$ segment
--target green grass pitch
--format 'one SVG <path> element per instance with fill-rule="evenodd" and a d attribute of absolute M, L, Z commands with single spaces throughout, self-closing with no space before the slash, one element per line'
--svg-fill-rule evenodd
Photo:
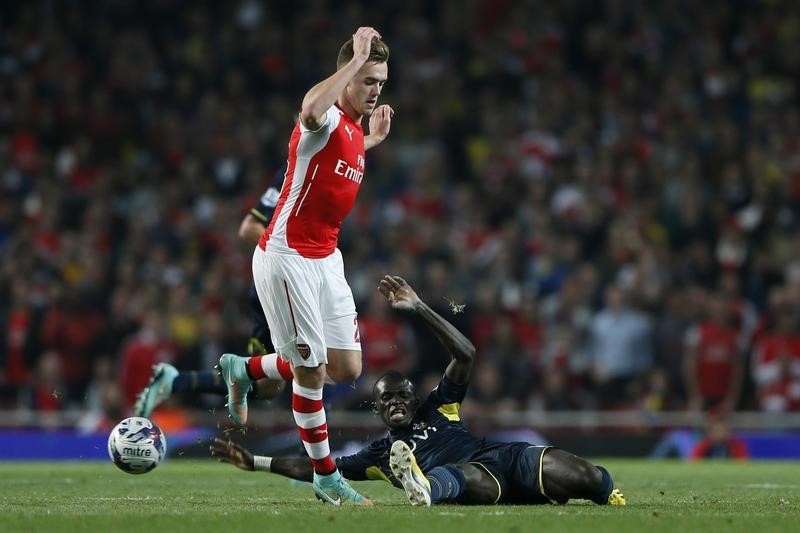
<path fill-rule="evenodd" d="M 276 475 L 244 472 L 215 462 L 171 459 L 149 474 L 134 476 L 118 471 L 110 462 L 62 463 L 0 463 L 0 531 L 90 531 L 207 532 L 228 533 L 236 531 L 354 533 L 363 531 L 433 533 L 556 531 L 639 531 L 756 531 L 800 531 L 800 464 L 789 462 L 718 462 L 696 463 L 611 460 L 596 462 L 609 468 L 629 502 L 627 507 L 598 506 L 578 501 L 562 506 L 467 506 L 444 505 L 414 509 L 407 504 L 403 493 L 382 482 L 359 482 L 354 485 L 376 503 L 372 508 L 345 506 L 337 508 L 316 501 L 309 486 L 299 486 Z"/>

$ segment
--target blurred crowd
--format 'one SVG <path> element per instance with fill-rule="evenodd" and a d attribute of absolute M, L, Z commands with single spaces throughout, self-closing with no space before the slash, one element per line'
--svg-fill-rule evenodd
<path fill-rule="evenodd" d="M 391 48 L 389 81 L 381 98 L 397 111 L 388 140 L 370 152 L 359 199 L 340 235 L 345 269 L 359 308 L 365 370 L 358 386 L 335 400 L 333 409 L 365 408 L 373 378 L 390 367 L 409 372 L 423 389 L 436 383 L 449 357 L 424 327 L 392 312 L 374 288 L 384 272 L 405 276 L 427 302 L 459 327 L 479 349 L 469 405 L 472 412 L 584 409 L 800 410 L 800 4 L 786 0 L 675 2 L 462 0 L 365 2 L 339 0 L 184 2 L 176 0 L 40 1 L 3 3 L 0 9 L 0 408 L 52 413 L 76 408 L 115 420 L 129 409 L 135 389 L 154 361 L 168 361 L 183 369 L 210 368 L 223 351 L 244 352 L 251 326 L 247 304 L 252 246 L 237 238 L 237 228 L 285 160 L 287 140 L 305 90 L 334 71 L 337 49 L 359 25 L 374 25 Z"/>

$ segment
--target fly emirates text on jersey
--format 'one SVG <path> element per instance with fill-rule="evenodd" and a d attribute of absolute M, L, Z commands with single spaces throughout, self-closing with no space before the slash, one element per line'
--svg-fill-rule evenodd
<path fill-rule="evenodd" d="M 345 161 L 341 159 L 338 159 L 334 170 L 335 173 L 355 182 L 360 184 L 363 178 L 364 172 L 364 158 L 362 155 L 358 155 L 358 162 L 357 167 L 352 167 Z"/>

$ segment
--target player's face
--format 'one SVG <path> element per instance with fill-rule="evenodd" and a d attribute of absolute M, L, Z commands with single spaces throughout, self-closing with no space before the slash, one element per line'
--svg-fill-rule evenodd
<path fill-rule="evenodd" d="M 381 63 L 371 62 L 367 62 L 357 73 L 347 86 L 346 91 L 348 101 L 354 110 L 359 114 L 369 116 L 377 105 L 378 99 L 387 80 L 388 70 L 388 66 L 386 62 Z"/>
<path fill-rule="evenodd" d="M 389 381 L 383 380 L 376 385 L 375 394 L 376 409 L 384 422 L 390 428 L 401 428 L 410 426 L 417 407 L 417 400 L 415 396 L 413 386 L 408 380 L 396 381 Z"/>

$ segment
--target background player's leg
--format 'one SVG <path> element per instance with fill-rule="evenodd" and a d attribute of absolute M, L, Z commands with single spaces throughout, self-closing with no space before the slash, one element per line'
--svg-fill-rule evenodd
<path fill-rule="evenodd" d="M 167 363 L 159 363 L 153 367 L 153 372 L 149 385 L 140 392 L 134 405 L 134 415 L 139 416 L 149 417 L 156 408 L 170 397 L 173 393 L 190 392 L 207 393 L 224 395 L 227 391 L 226 385 L 217 372 L 211 370 L 189 371 L 179 371 L 173 366 Z"/>
<path fill-rule="evenodd" d="M 598 467 L 579 457 L 560 449 L 547 449 L 542 458 L 542 483 L 547 496 L 560 503 L 564 503 L 569 499 L 587 499 L 599 504 L 606 504 L 613 488 L 613 481 L 607 471 L 601 467 Z"/>
<path fill-rule="evenodd" d="M 196 371 L 180 371 L 172 383 L 172 392 L 191 392 L 206 393 L 224 395 L 228 392 L 224 381 L 215 370 L 198 370 Z"/>
<path fill-rule="evenodd" d="M 189 392 L 223 395 L 227 394 L 227 388 L 223 379 L 216 370 L 203 370 L 199 371 L 179 371 L 172 384 L 172 393 Z M 275 398 L 283 391 L 285 381 L 281 380 L 261 379 L 253 383 L 253 389 L 250 393 L 261 399 L 269 400 Z"/>
<path fill-rule="evenodd" d="M 223 379 L 216 370 L 179 371 L 167 363 L 155 365 L 151 380 L 147 387 L 140 392 L 134 405 L 134 415 L 139 416 L 149 417 L 156 408 L 173 394 L 190 392 L 195 393 L 214 394 L 223 396 L 227 394 L 227 387 Z M 270 400 L 278 396 L 283 390 L 284 382 L 266 379 L 255 382 L 251 394 L 255 394 L 258 398 Z"/>

